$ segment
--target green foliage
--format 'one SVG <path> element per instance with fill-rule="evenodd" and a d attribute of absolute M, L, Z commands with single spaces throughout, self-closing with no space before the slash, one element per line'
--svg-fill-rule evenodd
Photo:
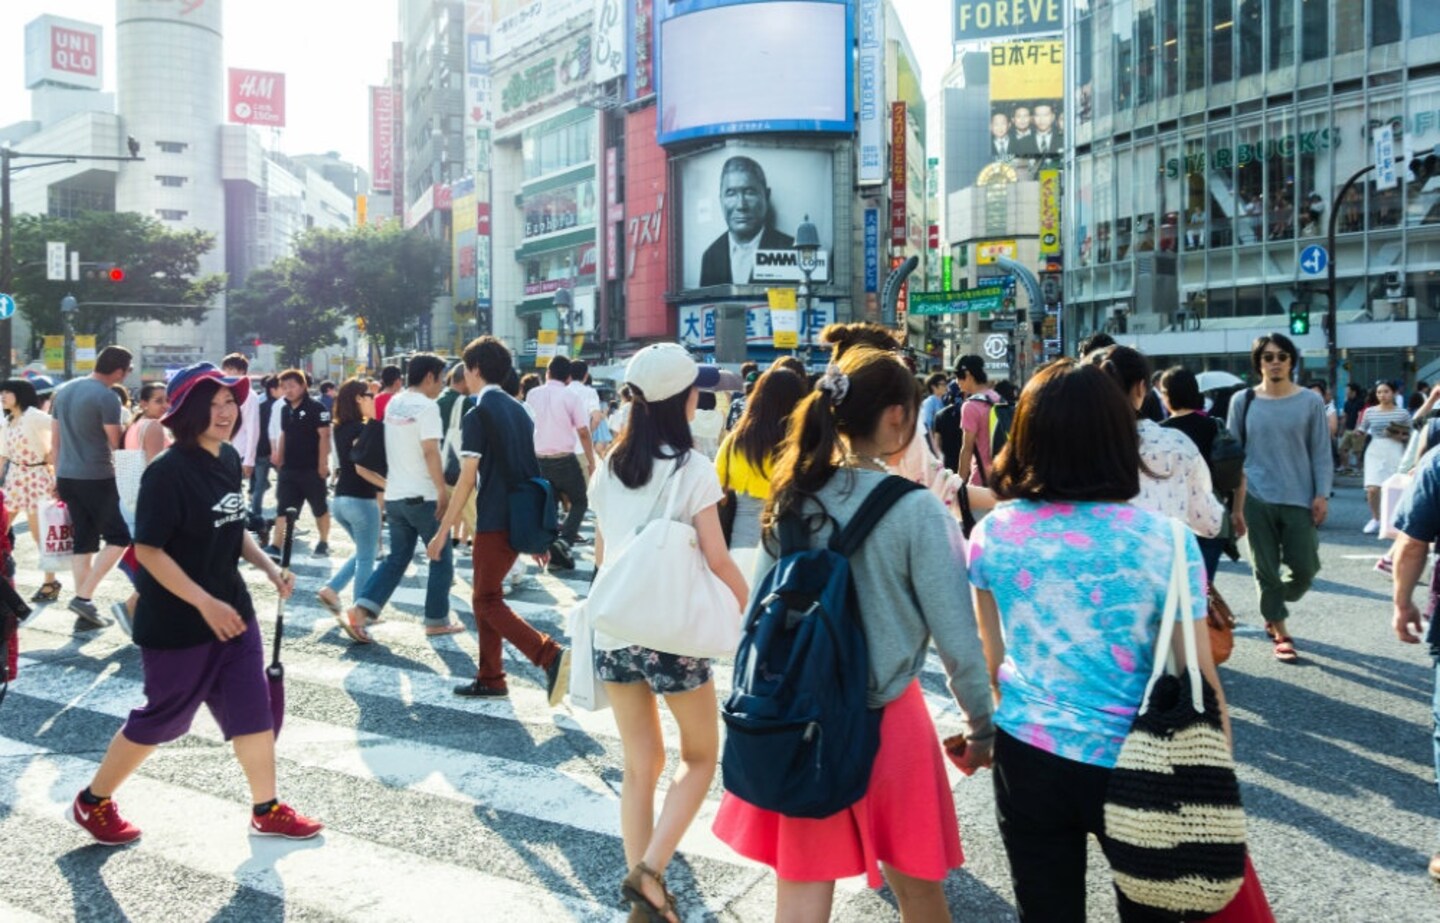
<path fill-rule="evenodd" d="M 214 247 L 214 236 L 198 230 L 171 231 L 156 220 L 136 213 L 89 211 L 72 218 L 26 215 L 16 216 L 13 226 L 14 288 L 18 311 L 28 320 L 35 335 L 58 334 L 64 330 L 58 304 L 65 295 L 74 295 L 81 304 L 73 320 L 77 334 L 95 334 L 102 345 L 110 342 L 115 321 L 152 320 L 168 324 L 199 323 L 224 285 L 224 275 L 198 276 L 200 258 Z M 112 263 L 126 270 L 125 282 L 46 280 L 46 241 L 62 241 L 86 263 Z"/>
<path fill-rule="evenodd" d="M 302 274 L 297 259 L 287 258 L 250 274 L 242 288 L 232 289 L 227 296 L 228 323 L 232 341 L 257 336 L 263 341 L 278 345 L 281 365 L 295 366 L 316 350 L 339 342 L 338 329 L 344 317 L 338 307 L 308 307 L 297 291 L 298 279 Z"/>
<path fill-rule="evenodd" d="M 368 228 L 353 232 L 344 260 L 342 286 L 350 315 L 365 318 L 367 335 L 377 344 L 383 356 L 411 349 L 421 319 L 429 314 L 432 304 L 443 288 L 445 267 L 449 266 L 443 244 L 416 232 L 408 232 L 393 224 L 378 229 Z"/>

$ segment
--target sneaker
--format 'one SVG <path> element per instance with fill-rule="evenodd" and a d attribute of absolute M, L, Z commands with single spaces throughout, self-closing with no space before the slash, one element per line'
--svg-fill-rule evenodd
<path fill-rule="evenodd" d="M 108 846 L 118 846 L 131 843 L 141 836 L 141 830 L 121 817 L 112 799 L 106 798 L 93 805 L 85 803 L 82 799 L 81 794 L 77 794 L 72 806 L 71 819 L 75 824 L 88 833 L 100 844 Z"/>
<path fill-rule="evenodd" d="M 501 686 L 492 686 L 484 685 L 478 679 L 470 683 L 454 687 L 453 691 L 455 695 L 468 698 L 503 698 L 508 696 L 508 688 Z"/>
<path fill-rule="evenodd" d="M 128 609 L 124 602 L 119 602 L 111 605 L 111 612 L 116 624 L 118 624 L 127 636 L 133 637 L 133 623 Z"/>
<path fill-rule="evenodd" d="M 283 556 L 281 549 L 271 543 L 262 548 L 262 552 L 273 560 L 278 563 Z"/>
<path fill-rule="evenodd" d="M 314 837 L 323 830 L 323 824 L 299 814 L 286 804 L 275 804 L 266 814 L 259 816 L 251 815 L 250 828 L 251 835 L 281 837 L 291 839 L 306 839 Z"/>
<path fill-rule="evenodd" d="M 330 553 L 330 550 L 327 542 L 321 540 L 314 548 L 312 552 L 312 556 L 317 557 L 328 557 Z"/>
<path fill-rule="evenodd" d="M 575 546 L 579 545 L 580 546 L 591 544 L 591 539 L 584 536 L 577 536 L 572 539 L 567 539 L 568 544 Z"/>
<path fill-rule="evenodd" d="M 78 617 L 80 621 L 93 628 L 102 628 L 111 624 L 102 617 L 92 601 L 80 599 L 74 596 L 69 603 L 67 608 Z"/>
<path fill-rule="evenodd" d="M 575 565 L 574 557 L 567 543 L 562 540 L 557 540 L 550 545 L 550 562 L 558 570 L 573 570 Z"/>
<path fill-rule="evenodd" d="M 568 690 L 568 685 L 571 663 L 571 652 L 569 648 L 562 648 L 546 668 L 548 701 L 551 707 L 556 707 L 560 704 Z"/>
<path fill-rule="evenodd" d="M 1362 529 L 1363 534 L 1377 534 L 1379 531 L 1380 525 L 1378 520 L 1371 518 Z"/>

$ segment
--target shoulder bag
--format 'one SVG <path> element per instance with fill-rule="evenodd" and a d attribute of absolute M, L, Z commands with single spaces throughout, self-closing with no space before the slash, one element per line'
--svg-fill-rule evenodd
<path fill-rule="evenodd" d="M 1155 651 L 1154 668 L 1134 723 L 1124 743 L 1109 782 L 1104 809 L 1105 833 L 1116 845 L 1108 851 L 1116 886 L 1133 902 L 1189 919 L 1219 913 L 1236 896 L 1243 882 L 1246 856 L 1245 820 L 1234 763 L 1223 732 L 1217 698 L 1200 673 L 1185 558 L 1184 525 L 1172 521 L 1175 548 L 1168 591 Z M 1184 673 L 1173 673 L 1172 638 L 1178 624 L 1184 640 Z"/>
<path fill-rule="evenodd" d="M 664 482 L 646 521 L 628 540 L 618 535 L 607 541 L 607 557 L 591 588 L 586 605 L 595 630 L 626 642 L 661 652 L 694 657 L 732 656 L 739 644 L 742 612 L 731 590 L 708 567 L 692 522 L 674 520 L 680 494 L 677 463 Z M 663 499 L 665 506 L 663 515 L 656 516 Z"/>
<path fill-rule="evenodd" d="M 506 462 L 492 417 L 483 411 L 482 402 L 478 400 L 474 410 L 486 432 L 486 449 L 496 453 L 496 468 L 505 482 L 508 522 L 507 539 L 512 549 L 519 554 L 541 555 L 552 551 L 560 533 L 556 499 L 550 482 L 541 476 L 523 477 L 514 472 Z"/>
<path fill-rule="evenodd" d="M 726 443 L 724 449 L 729 463 L 726 468 L 726 476 L 722 484 L 723 497 L 717 507 L 722 532 L 727 548 L 732 547 L 734 526 L 736 520 L 738 500 L 737 492 L 729 487 L 729 465 L 734 463 L 734 448 L 733 440 Z"/>

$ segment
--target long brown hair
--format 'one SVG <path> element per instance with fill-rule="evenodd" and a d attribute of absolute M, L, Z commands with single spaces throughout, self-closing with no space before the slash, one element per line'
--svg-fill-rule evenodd
<path fill-rule="evenodd" d="M 805 395 L 808 388 L 805 380 L 787 368 L 773 367 L 758 378 L 753 391 L 747 398 L 743 412 L 732 434 L 728 451 L 739 454 L 756 472 L 766 472 L 786 435 L 790 416 Z"/>
<path fill-rule="evenodd" d="M 893 352 L 854 344 L 847 333 L 840 332 L 835 344 L 839 359 L 834 363 L 849 382 L 842 400 L 837 401 L 831 391 L 819 387 L 802 400 L 791 416 L 787 435 L 774 465 L 770 496 L 761 519 L 767 538 L 775 536 L 780 518 L 793 511 L 798 512 L 805 499 L 816 495 L 837 473 L 848 439 L 869 437 L 875 432 L 885 410 L 894 405 L 904 406 L 913 425 L 918 413 L 919 395 L 917 384 L 905 364 Z"/>
<path fill-rule="evenodd" d="M 612 471 L 625 487 L 635 490 L 650 482 L 655 461 L 659 459 L 679 459 L 679 464 L 684 464 L 694 444 L 687 413 L 687 407 L 692 387 L 658 402 L 647 401 L 638 387 L 631 384 L 632 401 L 630 414 L 626 425 L 614 442 L 607 459 Z"/>
<path fill-rule="evenodd" d="M 338 426 L 346 423 L 363 421 L 363 414 L 359 402 L 361 396 L 369 393 L 366 383 L 357 378 L 352 377 L 342 384 L 336 394 L 333 407 L 333 421 Z"/>

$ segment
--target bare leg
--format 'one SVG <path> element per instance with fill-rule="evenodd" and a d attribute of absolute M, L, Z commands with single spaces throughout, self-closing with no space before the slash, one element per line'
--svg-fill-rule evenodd
<path fill-rule="evenodd" d="M 43 548 L 39 530 L 38 509 L 32 508 L 25 511 L 29 533 L 37 548 Z M 49 583 L 55 581 L 55 573 L 51 571 L 44 571 L 44 582 Z M 11 514 L 10 522 L 14 522 L 14 515 Z"/>
<path fill-rule="evenodd" d="M 1372 519 L 1379 519 L 1380 513 L 1380 488 L 1376 487 L 1366 487 L 1365 492 Z"/>
<path fill-rule="evenodd" d="M 624 766 L 621 797 L 621 820 L 622 836 L 627 868 L 642 860 L 654 830 L 654 796 L 665 762 L 663 739 L 656 700 L 646 683 L 606 683 L 605 688 L 611 702 L 622 743 Z"/>
<path fill-rule="evenodd" d="M 680 726 L 680 763 L 665 798 L 660 817 L 644 852 L 644 862 L 662 875 L 681 839 L 703 804 L 718 763 L 719 738 L 715 690 L 713 680 L 692 691 L 665 697 L 666 703 Z"/>
<path fill-rule="evenodd" d="M 123 731 L 116 733 L 106 753 L 89 786 L 91 793 L 102 798 L 112 797 L 114 793 L 124 782 L 155 750 L 156 746 L 138 744 L 125 737 Z"/>
<path fill-rule="evenodd" d="M 887 882 L 896 896 L 900 911 L 902 923 L 948 923 L 951 919 L 946 901 L 942 882 L 919 879 L 904 874 L 886 865 L 882 867 Z"/>
<path fill-rule="evenodd" d="M 833 903 L 834 882 L 801 882 L 777 879 L 777 888 L 775 917 L 776 923 L 827 923 Z"/>
<path fill-rule="evenodd" d="M 126 550 L 124 546 L 112 545 L 107 545 L 95 557 L 95 564 L 89 571 L 83 583 L 77 582 L 76 595 L 84 599 L 91 599 L 99 584 L 120 559 Z"/>
<path fill-rule="evenodd" d="M 232 746 L 246 776 L 252 792 L 252 804 L 260 805 L 276 798 L 275 734 L 272 730 L 233 737 Z"/>

